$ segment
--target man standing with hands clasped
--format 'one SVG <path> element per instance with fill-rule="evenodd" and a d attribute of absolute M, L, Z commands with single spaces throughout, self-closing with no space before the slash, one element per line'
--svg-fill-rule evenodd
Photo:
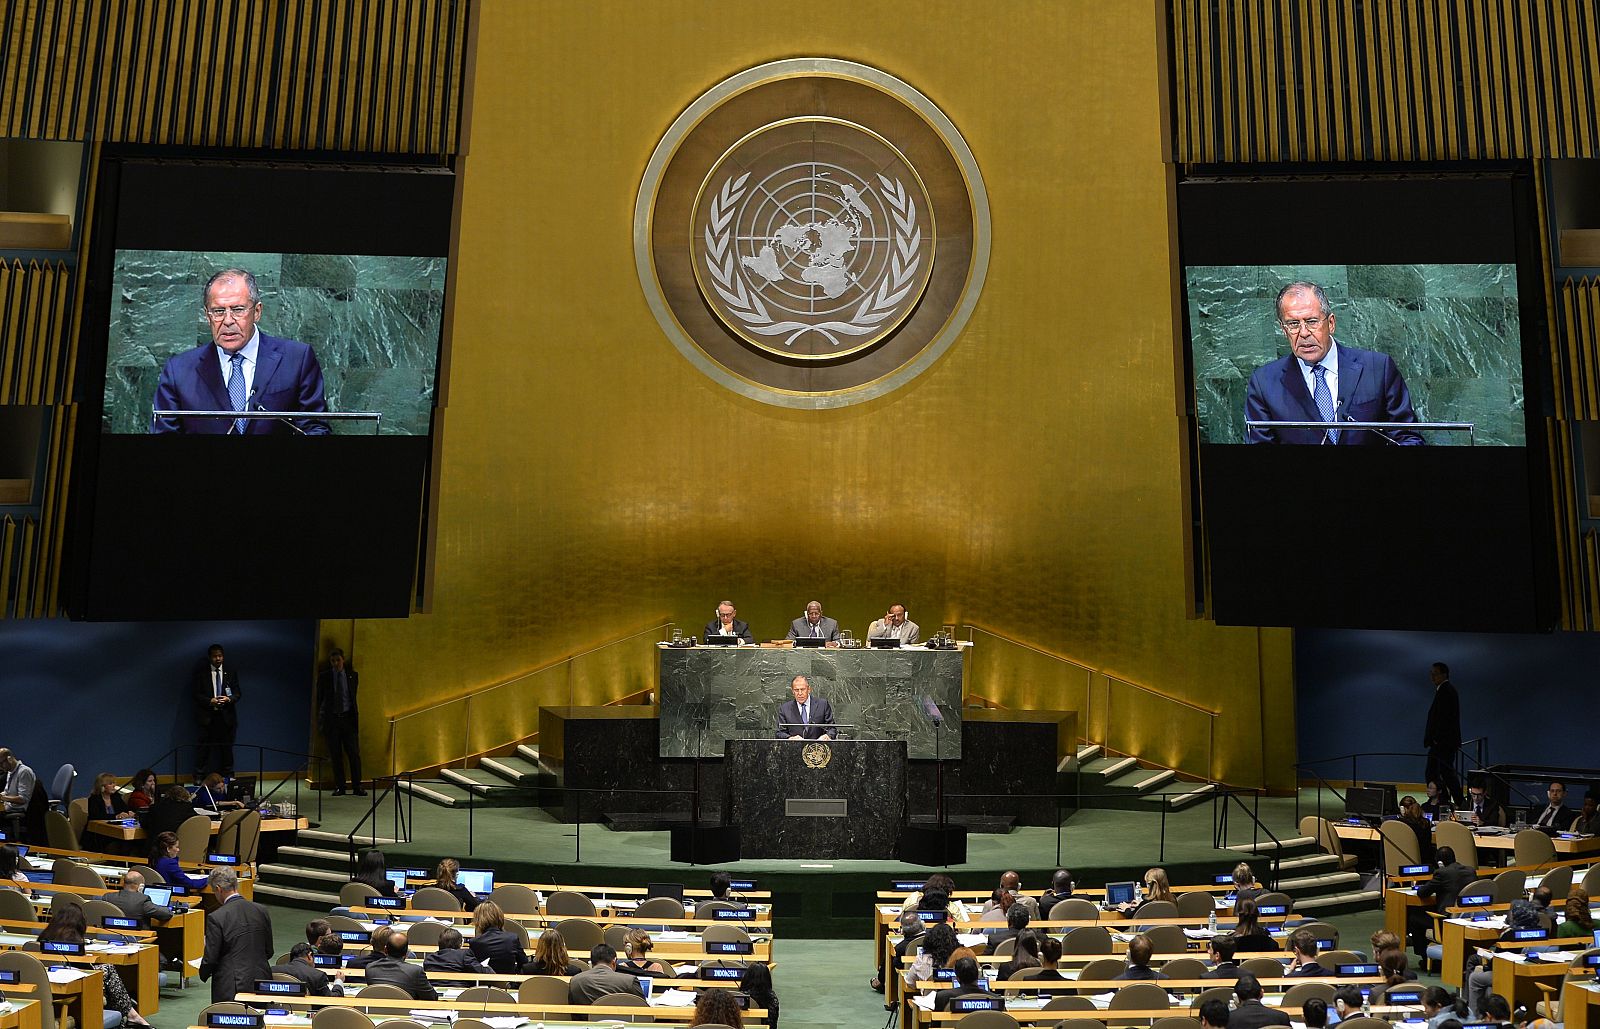
<path fill-rule="evenodd" d="M 1435 693 L 1428 712 L 1423 741 L 1428 751 L 1424 781 L 1438 783 L 1441 796 L 1447 798 L 1452 806 L 1461 807 L 1464 803 L 1460 784 L 1455 771 L 1456 755 L 1461 743 L 1460 706 L 1457 690 L 1449 680 L 1449 668 L 1442 662 L 1435 662 L 1430 669 L 1430 677 L 1435 687 Z"/>
<path fill-rule="evenodd" d="M 776 738 L 795 740 L 805 739 L 831 741 L 834 728 L 832 707 L 825 698 L 813 695 L 808 679 L 803 675 L 796 675 L 791 684 L 792 699 L 782 702 L 779 709 Z"/>
<path fill-rule="evenodd" d="M 207 665 L 197 672 L 192 685 L 192 696 L 195 707 L 199 732 L 196 761 L 196 782 L 202 781 L 210 771 L 218 771 L 226 778 L 232 778 L 234 768 L 232 747 L 237 733 L 237 703 L 241 695 L 237 675 L 232 669 L 224 667 L 224 647 L 214 643 L 208 650 L 209 659 Z"/>
<path fill-rule="evenodd" d="M 335 647 L 330 653 L 329 666 L 319 674 L 317 689 L 317 711 L 328 755 L 333 764 L 336 787 L 332 795 L 341 797 L 346 791 L 346 756 L 349 762 L 350 779 L 356 795 L 364 796 L 359 740 L 357 697 L 358 673 L 346 660 L 343 650 Z"/>

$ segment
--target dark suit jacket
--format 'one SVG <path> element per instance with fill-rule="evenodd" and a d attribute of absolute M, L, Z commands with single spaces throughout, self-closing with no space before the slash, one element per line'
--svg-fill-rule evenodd
<path fill-rule="evenodd" d="M 1442 911 L 1455 906 L 1461 890 L 1475 879 L 1475 872 L 1459 862 L 1455 862 L 1437 869 L 1430 880 L 1418 887 L 1418 897 L 1424 899 L 1431 897 L 1435 898 L 1435 910 Z"/>
<path fill-rule="evenodd" d="M 208 659 L 201 669 L 196 672 L 191 685 L 191 696 L 198 722 L 202 728 L 210 728 L 216 725 L 237 727 L 237 705 L 242 696 L 237 675 L 233 670 L 224 665 L 223 676 L 223 688 L 232 698 L 232 702 L 215 707 L 211 703 L 214 694 L 211 663 Z"/>
<path fill-rule="evenodd" d="M 319 674 L 317 684 L 317 710 L 319 723 L 325 724 L 339 714 L 337 698 L 332 667 L 322 669 Z M 344 669 L 350 700 L 350 714 L 352 718 L 358 715 L 357 689 L 358 685 L 358 674 L 351 664 L 347 662 Z"/>
<path fill-rule="evenodd" d="M 1292 1025 L 1289 1014 L 1265 1006 L 1258 1000 L 1241 1001 L 1239 1006 L 1230 1012 L 1226 1029 L 1259 1029 L 1271 1025 Z"/>
<path fill-rule="evenodd" d="M 1239 978 L 1242 971 L 1237 962 L 1230 961 L 1219 963 L 1212 968 L 1202 973 L 1202 978 L 1235 981 Z"/>
<path fill-rule="evenodd" d="M 1553 821 L 1548 824 L 1559 831 L 1567 831 L 1580 814 L 1577 810 L 1563 806 L 1555 813 Z M 1528 814 L 1529 825 L 1541 825 L 1541 820 L 1549 809 L 1548 801 L 1545 808 L 1531 809 Z"/>
<path fill-rule="evenodd" d="M 162 832 L 175 832 L 184 821 L 196 814 L 193 804 L 168 800 L 163 797 L 150 807 L 140 820 L 151 845 Z M 186 855 L 188 860 L 195 861 L 204 855 Z"/>
<path fill-rule="evenodd" d="M 104 895 L 102 899 L 114 905 L 131 918 L 137 918 L 152 922 L 163 922 L 171 919 L 175 914 L 170 908 L 154 904 L 144 893 L 125 890 L 116 890 Z"/>
<path fill-rule="evenodd" d="M 1424 748 L 1446 750 L 1453 752 L 1459 747 L 1461 740 L 1459 695 L 1452 683 L 1447 680 L 1437 687 L 1427 715 L 1423 742 Z"/>
<path fill-rule="evenodd" d="M 998 997 L 998 995 L 974 986 L 970 987 L 959 986 L 954 988 L 937 991 L 934 996 L 934 1011 L 950 1011 L 951 1001 L 957 998 L 969 996 L 987 997 Z M 1003 999 L 1000 1008 L 1004 1009 Z"/>
<path fill-rule="evenodd" d="M 1285 972 L 1286 976 L 1331 976 L 1336 974 L 1337 969 L 1326 969 L 1315 961 L 1312 961 Z"/>
<path fill-rule="evenodd" d="M 247 401 L 248 410 L 326 412 L 322 372 L 312 348 L 305 344 L 260 333 L 252 391 Z M 211 341 L 167 359 L 154 395 L 154 409 L 223 411 L 232 409 L 215 343 Z M 155 418 L 152 433 L 228 434 L 235 422 L 220 418 Z M 276 419 L 253 419 L 246 422 L 245 435 L 297 434 L 291 424 L 307 435 L 328 435 L 328 423 L 312 419 L 296 419 L 289 423 Z"/>
<path fill-rule="evenodd" d="M 414 1000 L 438 1000 L 438 994 L 421 967 L 393 957 L 385 956 L 374 959 L 364 968 L 367 984 L 386 983 L 398 986 L 408 992 Z"/>
<path fill-rule="evenodd" d="M 232 1001 L 237 993 L 253 992 L 256 981 L 271 978 L 270 964 L 273 952 L 273 938 L 270 916 L 265 908 L 236 894 L 206 916 L 204 953 L 199 974 L 202 980 L 210 979 L 212 983 L 212 1002 Z"/>
<path fill-rule="evenodd" d="M 1171 978 L 1165 974 L 1151 968 L 1147 965 L 1129 965 L 1122 973 L 1114 977 L 1115 980 L 1158 980 Z"/>
<path fill-rule="evenodd" d="M 128 811 L 128 805 L 120 794 L 113 793 L 109 811 L 98 792 L 87 798 L 88 819 L 93 820 L 111 820 L 120 817 Z"/>
<path fill-rule="evenodd" d="M 286 974 L 306 984 L 308 996 L 335 996 L 328 974 L 321 969 L 303 960 L 292 960 L 286 963 L 272 966 L 271 972 L 275 974 Z M 342 988 L 338 995 L 343 995 Z"/>
<path fill-rule="evenodd" d="M 475 980 L 465 980 L 454 982 L 436 977 L 434 973 L 445 973 L 453 971 L 475 973 L 483 971 L 483 967 L 475 960 L 473 954 L 468 950 L 459 947 L 445 950 L 438 950 L 426 955 L 422 967 L 438 985 L 470 987 L 477 984 Z"/>
<path fill-rule="evenodd" d="M 1335 419 L 1342 421 L 1405 423 L 1417 421 L 1404 380 L 1389 355 L 1336 343 L 1339 394 L 1335 399 Z M 1246 420 L 1301 421 L 1322 420 L 1304 378 L 1297 358 L 1291 353 L 1257 369 L 1249 380 L 1245 405 Z M 1344 430 L 1339 433 L 1338 445 L 1420 445 L 1425 441 L 1415 432 L 1397 428 L 1383 433 L 1367 430 Z M 1247 443 L 1322 444 L 1326 433 L 1313 429 L 1246 429 Z"/>
<path fill-rule="evenodd" d="M 805 616 L 793 620 L 786 636 L 790 639 L 794 639 L 804 636 L 808 637 L 819 636 L 825 640 L 836 641 L 839 637 L 839 626 L 836 620 L 823 614 L 814 628 Z"/>
<path fill-rule="evenodd" d="M 734 635 L 747 644 L 752 644 L 755 640 L 747 622 L 734 618 L 732 626 Z M 705 627 L 703 635 L 707 637 L 715 635 L 723 635 L 720 619 L 712 619 Z"/>
<path fill-rule="evenodd" d="M 811 718 L 808 725 L 802 726 L 799 705 L 791 698 L 780 704 L 777 717 L 776 738 L 784 739 L 797 735 L 807 739 L 819 739 L 823 734 L 834 735 L 833 713 L 829 701 L 812 692 L 809 702 Z"/>
<path fill-rule="evenodd" d="M 526 962 L 527 958 L 517 934 L 503 929 L 492 929 L 475 936 L 468 942 L 472 954 L 478 961 L 487 961 L 494 972 L 502 974 L 516 974 Z"/>
<path fill-rule="evenodd" d="M 643 990 L 636 977 L 620 972 L 605 965 L 597 965 L 572 977 L 569 981 L 569 1004 L 593 1004 L 601 997 L 614 993 L 630 993 L 643 997 Z"/>

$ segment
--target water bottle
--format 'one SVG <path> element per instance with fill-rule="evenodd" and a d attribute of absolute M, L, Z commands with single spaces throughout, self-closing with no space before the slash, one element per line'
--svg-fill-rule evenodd
<path fill-rule="evenodd" d="M 1208 916 L 1208 929 L 1211 934 L 1215 935 L 1218 927 L 1218 921 L 1214 901 Z"/>
<path fill-rule="evenodd" d="M 1362 1011 L 1363 1017 L 1371 1017 L 1371 1007 L 1370 990 L 1362 990 Z"/>

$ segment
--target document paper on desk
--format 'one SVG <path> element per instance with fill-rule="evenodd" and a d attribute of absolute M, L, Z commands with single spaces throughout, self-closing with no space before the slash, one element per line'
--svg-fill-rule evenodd
<path fill-rule="evenodd" d="M 651 1007 L 694 1007 L 696 1000 L 696 993 L 669 988 L 658 992 L 652 991 L 652 995 L 647 1002 Z"/>
<path fill-rule="evenodd" d="M 77 969 L 61 968 L 53 968 L 48 971 L 49 981 L 53 984 L 69 984 L 87 978 L 91 973 Z"/>

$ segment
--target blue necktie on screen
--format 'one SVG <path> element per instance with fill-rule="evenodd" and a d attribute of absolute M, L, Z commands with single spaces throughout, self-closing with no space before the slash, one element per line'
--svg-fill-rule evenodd
<path fill-rule="evenodd" d="M 808 704 L 802 704 L 801 709 L 802 723 L 809 726 Z"/>
<path fill-rule="evenodd" d="M 236 353 L 230 356 L 231 367 L 228 385 L 228 392 L 232 411 L 245 411 L 246 393 L 243 372 L 243 353 Z M 247 419 L 235 419 L 234 428 L 238 433 L 243 434 L 246 428 Z"/>
<path fill-rule="evenodd" d="M 1322 421 L 1334 421 L 1334 408 L 1330 390 L 1325 379 L 1326 369 L 1322 364 L 1313 365 L 1314 381 L 1313 398 Z M 1339 434 L 1337 430 L 1327 430 L 1327 436 L 1330 442 L 1337 443 Z"/>

